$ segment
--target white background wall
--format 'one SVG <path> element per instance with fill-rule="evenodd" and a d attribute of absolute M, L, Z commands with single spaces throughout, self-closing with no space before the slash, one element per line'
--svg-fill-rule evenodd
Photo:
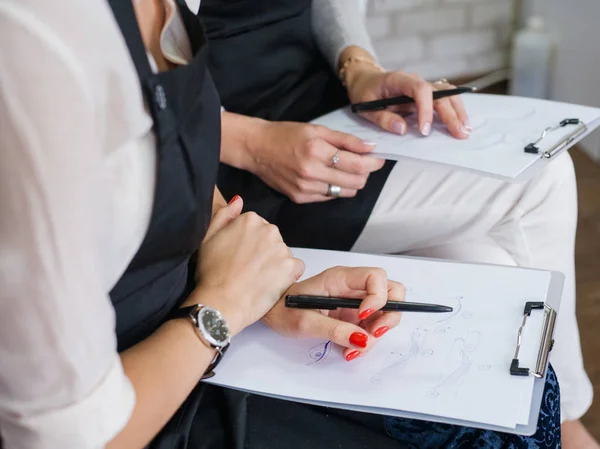
<path fill-rule="evenodd" d="M 427 79 L 447 78 L 477 75 L 497 69 L 509 67 L 511 39 L 516 27 L 530 14 L 537 14 L 544 18 L 557 46 L 552 74 L 551 99 L 600 107 L 600 0 L 365 0 L 367 4 L 367 24 L 380 60 L 387 69 L 401 69 L 418 73 Z M 581 143 L 590 156 L 600 161 L 600 130 Z"/>
<path fill-rule="evenodd" d="M 446 78 L 468 75 L 476 75 L 507 66 L 508 61 L 510 40 L 513 32 L 516 15 L 516 0 L 368 0 L 367 23 L 380 61 L 387 69 L 401 69 L 418 73 L 426 79 Z"/>
<path fill-rule="evenodd" d="M 556 46 L 556 53 L 553 68 L 551 88 L 551 97 L 556 100 L 576 103 L 600 107 L 600 0 L 544 0 L 540 1 L 525 1 L 523 11 L 537 13 L 545 19 L 548 31 L 552 33 Z M 581 144 L 585 149 L 595 160 L 600 160 L 600 134 L 598 130 Z"/>

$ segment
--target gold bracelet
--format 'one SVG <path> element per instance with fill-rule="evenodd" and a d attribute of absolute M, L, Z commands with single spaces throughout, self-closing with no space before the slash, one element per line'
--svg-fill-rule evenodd
<path fill-rule="evenodd" d="M 346 75 L 347 69 L 350 63 L 355 62 L 365 62 L 371 65 L 376 68 L 381 72 L 384 73 L 385 69 L 381 66 L 372 60 L 368 58 L 360 56 L 353 56 L 346 59 L 339 71 L 338 76 L 342 82 L 343 86 L 347 86 Z"/>

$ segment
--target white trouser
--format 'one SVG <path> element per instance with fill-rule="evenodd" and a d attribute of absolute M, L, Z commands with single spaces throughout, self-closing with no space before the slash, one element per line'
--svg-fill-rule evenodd
<path fill-rule="evenodd" d="M 555 270 L 566 274 L 565 288 L 555 330 L 555 345 L 551 354 L 551 362 L 557 374 L 561 390 L 561 417 L 563 421 L 581 418 L 591 404 L 593 395 L 591 383 L 584 369 L 575 310 L 574 248 L 577 220 L 577 196 L 575 175 L 571 157 L 565 153 L 552 162 L 529 182 L 522 184 L 512 184 L 474 174 L 411 161 L 399 161 L 391 173 L 365 228 L 351 251 L 410 255 Z"/>

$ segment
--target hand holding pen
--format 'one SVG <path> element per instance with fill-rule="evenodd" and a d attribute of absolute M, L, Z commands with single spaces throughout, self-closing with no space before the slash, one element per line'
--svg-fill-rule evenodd
<path fill-rule="evenodd" d="M 355 73 L 348 78 L 350 81 L 347 88 L 351 104 L 357 104 L 389 99 L 395 97 L 404 97 L 405 104 L 388 105 L 385 109 L 367 110 L 356 110 L 360 115 L 388 131 L 402 135 L 407 133 L 407 123 L 400 114 L 415 111 L 418 116 L 418 127 L 421 134 L 426 137 L 430 134 L 435 113 L 455 138 L 462 139 L 468 138 L 472 129 L 469 123 L 469 119 L 460 95 L 452 95 L 437 99 L 433 97 L 436 91 L 446 91 L 456 89 L 444 79 L 431 83 L 427 82 L 417 75 L 404 73 L 400 71 L 383 73 L 367 69 L 365 64 L 349 65 L 356 71 L 363 70 L 363 73 Z M 473 90 L 466 89 L 457 92 L 462 93 Z"/>
<path fill-rule="evenodd" d="M 312 338 L 323 343 L 329 341 L 344 348 L 344 358 L 350 361 L 366 353 L 390 330 L 400 323 L 401 313 L 382 311 L 389 301 L 404 301 L 405 291 L 403 284 L 389 280 L 384 270 L 377 268 L 364 268 L 334 267 L 318 275 L 293 285 L 279 302 L 263 318 L 264 322 L 281 335 L 298 338 Z M 321 310 L 286 307 L 285 296 L 310 295 L 348 298 L 353 299 L 358 308 L 338 308 L 334 310 Z"/>
<path fill-rule="evenodd" d="M 352 112 L 356 113 L 372 111 L 384 110 L 391 106 L 398 106 L 411 104 L 415 103 L 415 99 L 405 95 L 391 97 L 367 102 L 355 103 L 351 105 Z M 459 87 L 450 89 L 440 90 L 433 91 L 432 97 L 433 101 L 452 96 L 475 92 L 477 88 L 467 87 Z"/>

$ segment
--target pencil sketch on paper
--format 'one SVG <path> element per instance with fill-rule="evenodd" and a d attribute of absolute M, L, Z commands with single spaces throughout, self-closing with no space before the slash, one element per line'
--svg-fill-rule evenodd
<path fill-rule="evenodd" d="M 305 356 L 305 364 L 306 366 L 319 363 L 326 359 L 331 349 L 332 343 L 331 341 L 326 341 L 315 345 L 305 351 L 300 352 Z"/>
<path fill-rule="evenodd" d="M 426 392 L 427 397 L 432 398 L 451 391 L 457 387 L 461 386 L 472 365 L 473 355 L 479 344 L 481 336 L 480 332 L 476 330 L 469 330 L 464 338 L 457 338 L 454 342 L 445 364 L 444 369 L 440 374 L 440 380 L 435 386 Z M 490 368 L 486 365 L 480 365 L 480 370 L 486 370 Z"/>
<path fill-rule="evenodd" d="M 408 344 L 405 351 L 394 351 L 389 353 L 386 357 L 380 369 L 377 373 L 371 380 L 372 383 L 381 383 L 384 376 L 391 376 L 396 377 L 401 376 L 402 372 L 410 363 L 414 363 L 419 356 L 426 357 L 431 357 L 433 354 L 433 350 L 423 350 L 427 337 L 428 330 L 423 328 L 415 328 L 410 335 Z"/>
<path fill-rule="evenodd" d="M 438 334 L 442 334 L 446 332 L 448 323 L 456 316 L 461 312 L 463 305 L 464 296 L 457 296 L 453 299 L 455 300 L 455 304 L 453 307 L 453 311 L 446 314 L 436 321 L 434 333 Z M 462 317 L 466 319 L 471 318 L 472 314 L 463 314 Z"/>
<path fill-rule="evenodd" d="M 462 309 L 462 305 L 464 297 L 462 296 L 456 296 L 455 298 L 456 304 L 453 308 L 452 312 L 449 312 L 435 322 L 438 324 L 448 322 L 451 318 L 457 315 Z"/>
<path fill-rule="evenodd" d="M 480 344 L 482 333 L 474 329 L 467 330 L 463 336 L 454 339 L 447 354 L 428 348 L 426 344 L 428 334 L 428 330 L 424 328 L 416 328 L 411 332 L 408 343 L 403 350 L 391 352 L 386 357 L 380 369 L 371 379 L 371 383 L 378 384 L 388 377 L 400 378 L 406 375 L 405 371 L 409 365 L 419 364 L 421 370 L 428 366 L 426 361 L 430 359 L 434 360 L 437 358 L 443 361 L 436 381 L 424 390 L 425 395 L 431 399 L 443 394 L 456 393 L 457 389 L 463 384 L 465 378 L 472 368 L 474 356 Z M 488 371 L 492 366 L 488 364 L 481 364 L 477 366 L 479 371 Z M 431 338 L 448 338 L 435 335 Z"/>
<path fill-rule="evenodd" d="M 498 129 L 498 125 L 506 123 L 516 123 L 521 122 L 535 116 L 536 112 L 536 107 L 523 111 L 498 110 L 479 113 L 475 112 L 470 118 L 470 122 L 473 133 L 486 127 L 490 127 L 499 136 L 505 134 L 505 125 Z M 416 114 L 405 114 L 403 116 L 409 128 L 418 129 L 418 118 Z M 443 133 L 448 133 L 446 125 L 437 118 L 433 124 L 433 129 Z M 387 135 L 383 133 L 382 136 Z M 394 135 L 389 133 L 388 135 Z"/>
<path fill-rule="evenodd" d="M 442 302 L 453 306 L 453 312 L 428 317 L 412 329 L 405 340 L 393 346 L 389 352 L 382 353 L 382 361 L 370 378 L 372 385 L 422 374 L 417 373 L 427 373 L 421 391 L 426 398 L 447 397 L 459 394 L 461 387 L 472 370 L 482 376 L 492 368 L 477 352 L 483 335 L 481 331 L 469 326 L 473 315 L 468 306 L 469 302 L 461 295 L 445 297 L 423 292 L 414 292 L 411 287 L 408 294 L 431 301 Z M 331 352 L 334 344 L 330 341 L 321 341 L 298 353 L 306 366 L 324 364 Z"/>
<path fill-rule="evenodd" d="M 506 110 L 487 111 L 479 113 L 475 112 L 470 118 L 472 130 L 468 145 L 463 142 L 451 140 L 440 141 L 440 144 L 445 144 L 449 150 L 454 148 L 461 151 L 477 151 L 489 149 L 504 144 L 514 144 L 515 139 L 522 143 L 530 138 L 520 139 L 515 138 L 513 133 L 508 132 L 511 123 L 518 123 L 533 117 L 536 113 L 536 107 L 524 111 Z M 380 144 L 389 144 L 398 149 L 411 144 L 422 137 L 418 129 L 418 119 L 416 114 L 402 114 L 409 128 L 416 131 L 401 137 L 395 134 L 378 129 L 373 125 L 365 120 L 352 119 L 351 123 L 346 123 L 337 130 L 356 135 L 364 139 L 372 140 Z M 429 138 L 434 139 L 442 135 L 448 136 L 449 132 L 445 124 L 438 120 L 434 120 L 432 132 Z"/>
<path fill-rule="evenodd" d="M 396 375 L 407 366 L 410 362 L 415 360 L 420 355 L 425 343 L 427 336 L 427 329 L 416 328 L 410 335 L 410 339 L 407 351 L 403 352 L 392 352 L 387 356 L 379 373 L 381 375 L 387 374 Z"/>

